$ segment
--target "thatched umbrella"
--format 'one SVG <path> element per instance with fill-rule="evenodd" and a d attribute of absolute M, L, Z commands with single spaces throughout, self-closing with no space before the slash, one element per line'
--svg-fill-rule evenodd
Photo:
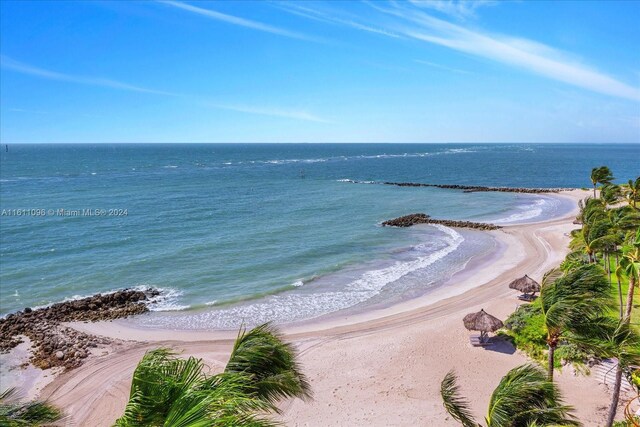
<path fill-rule="evenodd" d="M 482 308 L 480 312 L 467 314 L 463 319 L 464 326 L 469 330 L 481 331 L 480 339 L 484 343 L 489 332 L 494 332 L 504 326 L 503 322 L 499 319 L 485 312 Z"/>
<path fill-rule="evenodd" d="M 539 283 L 534 280 L 527 275 L 523 276 L 523 277 L 516 279 L 509 284 L 509 288 L 518 290 L 519 291 L 526 295 L 529 299 L 533 297 L 535 293 L 540 291 L 541 287 Z"/>

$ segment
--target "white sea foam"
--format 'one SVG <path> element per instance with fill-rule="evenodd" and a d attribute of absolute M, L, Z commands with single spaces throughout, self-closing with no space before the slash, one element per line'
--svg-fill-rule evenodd
<path fill-rule="evenodd" d="M 304 285 L 304 282 L 302 280 L 298 280 L 293 283 L 290 285 L 296 287 L 300 287 Z"/>
<path fill-rule="evenodd" d="M 149 300 L 149 309 L 152 311 L 176 311 L 188 309 L 191 306 L 178 304 L 179 298 L 183 295 L 183 291 L 171 288 L 163 288 L 150 285 L 139 285 L 129 288 L 140 291 L 146 291 L 151 288 L 157 289 L 161 294 Z M 50 306 L 59 302 L 69 302 L 83 299 L 91 297 L 99 293 L 103 295 L 112 294 L 122 290 L 123 288 L 116 289 L 102 292 L 98 292 L 91 294 L 78 294 L 66 297 L 60 301 L 55 301 L 40 305 L 34 306 L 31 308 L 34 310 L 50 307 Z M 19 297 L 17 289 L 14 296 Z"/>
<path fill-rule="evenodd" d="M 531 205 L 527 205 L 519 207 L 517 211 L 506 217 L 497 219 L 490 222 L 498 224 L 503 224 L 521 222 L 529 220 L 540 217 L 551 202 L 546 199 L 537 199 Z"/>
<path fill-rule="evenodd" d="M 259 160 L 254 160 L 237 162 L 237 164 L 270 164 L 277 165 L 301 163 L 315 163 L 331 161 L 357 160 L 366 159 L 381 159 L 404 158 L 425 157 L 450 154 L 473 153 L 477 151 L 470 148 L 459 148 L 457 149 L 448 149 L 441 151 L 432 152 L 412 153 L 390 154 L 385 153 L 373 155 L 338 156 L 334 157 L 312 158 L 300 159 L 296 158 L 292 159 L 281 159 Z M 231 164 L 231 162 L 226 162 L 225 164 Z"/>
<path fill-rule="evenodd" d="M 155 287 L 161 294 L 151 299 L 148 305 L 150 311 L 179 311 L 188 309 L 191 306 L 179 304 L 180 297 L 185 293 L 181 290 L 170 288 Z M 146 289 L 150 286 L 140 286 L 144 289 Z"/>
<path fill-rule="evenodd" d="M 377 295 L 387 286 L 391 286 L 400 279 L 413 272 L 430 266 L 456 250 L 464 240 L 463 236 L 453 229 L 439 225 L 433 225 L 444 233 L 444 247 L 427 255 L 408 261 L 398 261 L 388 267 L 366 271 L 358 278 L 339 290 L 310 293 L 288 293 L 270 296 L 254 303 L 239 305 L 225 309 L 181 316 L 171 316 L 170 320 L 172 324 L 179 324 L 181 328 L 229 328 L 236 327 L 238 323 L 244 321 L 254 324 L 270 321 L 285 322 L 311 318 L 348 308 L 366 301 Z M 168 320 L 152 316 L 138 319 L 141 324 L 149 326 L 159 326 Z"/>

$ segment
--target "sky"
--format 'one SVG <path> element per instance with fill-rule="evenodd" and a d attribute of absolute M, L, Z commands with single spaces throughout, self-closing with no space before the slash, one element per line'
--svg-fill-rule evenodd
<path fill-rule="evenodd" d="M 0 141 L 4 143 L 229 142 L 640 142 L 640 1 L 449 1 L 445 0 L 379 1 L 241 1 L 0 1 Z"/>

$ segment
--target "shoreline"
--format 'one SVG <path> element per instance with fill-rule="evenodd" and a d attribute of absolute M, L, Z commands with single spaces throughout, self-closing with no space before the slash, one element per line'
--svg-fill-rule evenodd
<path fill-rule="evenodd" d="M 283 323 L 278 326 L 287 335 L 304 334 L 376 320 L 429 306 L 450 298 L 454 298 L 483 285 L 490 281 L 497 262 L 503 269 L 510 268 L 523 260 L 524 255 L 519 257 L 513 254 L 503 258 L 505 252 L 522 251 L 522 244 L 513 233 L 525 228 L 530 229 L 542 224 L 546 225 L 575 218 L 577 211 L 577 201 L 588 195 L 588 191 L 576 189 L 558 194 L 553 194 L 549 197 L 562 197 L 573 202 L 575 209 L 556 218 L 501 226 L 498 230 L 472 230 L 476 232 L 491 235 L 497 247 L 476 259 L 475 255 L 462 267 L 444 282 L 416 297 L 382 306 L 366 307 L 362 310 L 353 311 L 352 307 L 311 318 Z M 217 340 L 235 339 L 238 328 L 209 330 L 180 328 L 150 327 L 140 326 L 130 319 L 124 318 L 107 322 L 70 322 L 64 324 L 82 332 L 117 339 L 140 341 L 164 341 L 172 339 L 166 334 L 179 333 L 182 341 Z M 479 274 L 483 276 L 479 284 L 472 283 L 468 278 Z M 548 268 L 542 269 L 542 273 L 555 265 L 551 264 Z M 558 258 L 557 263 L 563 260 L 563 256 Z"/>
<path fill-rule="evenodd" d="M 285 338 L 296 345 L 300 353 L 300 361 L 313 386 L 315 397 L 313 402 L 287 401 L 282 403 L 282 420 L 291 426 L 308 426 L 321 419 L 324 425 L 406 425 L 417 424 L 451 426 L 458 425 L 446 415 L 438 394 L 439 382 L 452 367 L 466 380 L 461 391 L 469 397 L 474 415 L 483 415 L 492 388 L 509 369 L 526 362 L 528 358 L 505 343 L 482 349 L 471 347 L 461 319 L 466 313 L 483 308 L 504 320 L 519 303 L 516 291 L 508 289 L 507 282 L 526 273 L 537 279 L 548 269 L 558 264 L 568 249 L 566 235 L 573 227 L 574 210 L 570 214 L 545 222 L 508 226 L 496 232 L 507 244 L 497 258 L 471 265 L 454 274 L 446 285 L 425 296 L 371 312 L 282 327 Z M 109 355 L 92 359 L 79 368 L 63 373 L 46 386 L 40 396 L 65 409 L 76 425 L 109 426 L 122 411 L 128 397 L 131 373 L 146 350 L 161 346 L 201 358 L 216 372 L 223 369 L 237 331 L 205 331 L 134 330 L 117 321 L 72 325 L 79 330 L 129 340 Z M 606 410 L 608 395 L 606 388 L 591 377 L 574 376 L 568 367 L 557 374 L 557 381 L 568 403 L 576 407 L 576 414 L 587 425 L 598 425 Z M 577 200 L 589 194 L 585 191 L 576 190 L 562 196 Z"/>

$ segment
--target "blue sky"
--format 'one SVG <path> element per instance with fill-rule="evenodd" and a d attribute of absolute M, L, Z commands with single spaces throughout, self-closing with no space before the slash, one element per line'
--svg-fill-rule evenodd
<path fill-rule="evenodd" d="M 640 142 L 640 1 L 557 1 L 371 1 L 355 2 L 107 1 L 4 1 L 0 2 L 0 136 L 2 143 L 39 142 Z"/>

